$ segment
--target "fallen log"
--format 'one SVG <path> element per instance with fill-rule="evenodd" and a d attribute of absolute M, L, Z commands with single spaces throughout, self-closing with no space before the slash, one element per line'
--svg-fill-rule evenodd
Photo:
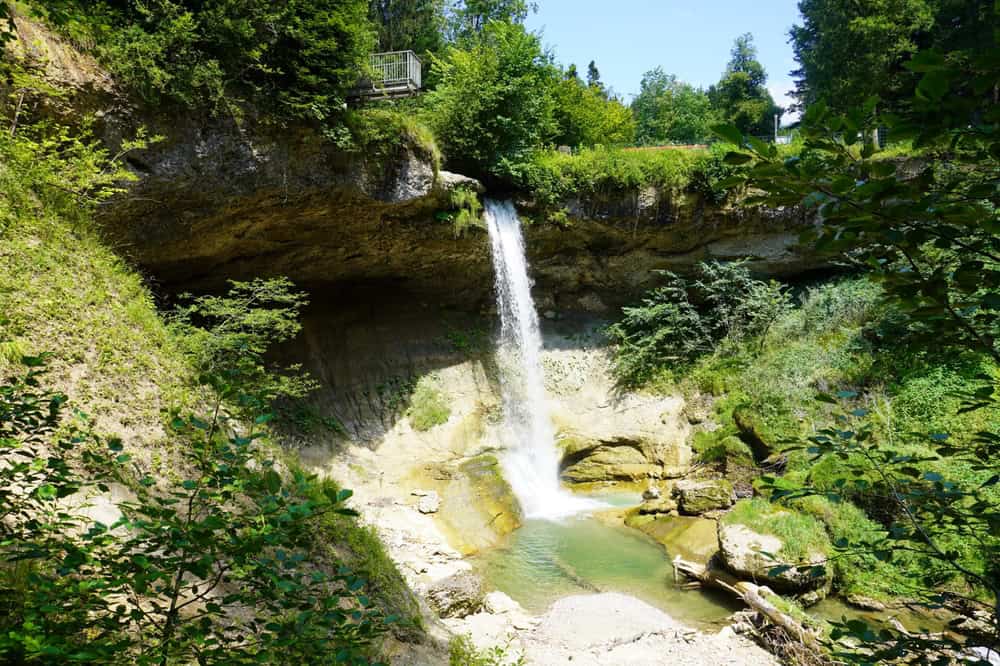
<path fill-rule="evenodd" d="M 675 580 L 678 573 L 687 577 L 732 593 L 741 599 L 745 604 L 765 618 L 772 624 L 781 628 L 792 637 L 817 655 L 825 654 L 816 631 L 804 625 L 797 619 L 777 607 L 769 598 L 781 598 L 767 587 L 744 581 L 740 581 L 727 571 L 717 566 L 713 566 L 714 559 L 710 561 L 708 566 L 684 560 L 678 555 L 673 561 Z"/>

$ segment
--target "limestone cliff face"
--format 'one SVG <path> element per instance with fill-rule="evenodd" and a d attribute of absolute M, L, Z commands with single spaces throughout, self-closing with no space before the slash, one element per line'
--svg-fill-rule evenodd
<path fill-rule="evenodd" d="M 303 128 L 282 128 L 205 119 L 176 122 L 152 116 L 144 124 L 168 139 L 128 158 L 140 180 L 104 211 L 102 220 L 110 238 L 160 281 L 178 288 L 218 288 L 226 280 L 280 274 L 309 287 L 379 284 L 413 293 L 434 302 L 474 310 L 491 302 L 492 271 L 485 232 L 476 228 L 457 238 L 448 222 L 439 218 L 449 206 L 449 193 L 458 186 L 482 190 L 476 181 L 435 169 L 431 155 L 408 141 L 377 157 L 341 150 L 316 132 Z M 529 223 L 534 212 L 530 203 L 520 202 L 527 222 L 526 242 L 539 299 L 553 309 L 601 311 L 629 300 L 655 281 L 657 268 L 683 271 L 703 259 L 749 259 L 752 268 L 766 275 L 789 275 L 816 267 L 817 261 L 798 247 L 797 236 L 810 222 L 799 210 L 708 206 L 695 195 L 648 189 L 641 192 L 621 191 L 596 199 L 566 201 L 569 224 Z M 112 141 L 136 120 L 107 116 L 103 122 Z"/>
<path fill-rule="evenodd" d="M 129 162 L 140 179 L 105 211 L 101 219 L 109 237 L 162 282 L 180 287 L 216 288 L 228 280 L 264 275 L 286 275 L 302 285 L 363 283 L 376 281 L 403 282 L 422 292 L 438 292 L 446 278 L 452 286 L 455 271 L 482 261 L 485 255 L 469 256 L 464 245 L 455 241 L 450 224 L 435 219 L 435 212 L 448 208 L 448 193 L 457 186 L 480 188 L 476 181 L 437 170 L 430 154 L 412 142 L 401 141 L 399 146 L 376 158 L 357 151 L 344 151 L 313 129 L 234 123 L 216 119 L 177 123 L 151 117 L 151 130 L 169 138 L 129 157 Z"/>

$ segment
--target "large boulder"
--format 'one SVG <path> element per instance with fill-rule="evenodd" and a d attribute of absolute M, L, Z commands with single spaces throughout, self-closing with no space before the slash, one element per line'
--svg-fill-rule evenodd
<path fill-rule="evenodd" d="M 755 509 L 752 521 L 743 517 L 731 518 L 745 513 L 737 510 L 719 521 L 717 532 L 720 559 L 725 567 L 736 576 L 766 585 L 780 592 L 797 593 L 827 589 L 832 581 L 824 565 L 829 556 L 830 546 L 822 526 L 811 517 L 772 507 L 762 510 Z M 797 535 L 795 549 L 790 548 L 781 537 L 774 534 L 771 530 Z M 740 505 L 760 507 L 767 506 L 764 500 L 741 501 Z"/>
<path fill-rule="evenodd" d="M 453 545 L 466 556 L 496 545 L 508 534 L 520 527 L 523 516 L 522 510 L 510 486 L 505 479 L 498 459 L 493 454 L 481 454 L 441 470 L 448 479 L 447 486 L 441 494 L 438 516 Z"/>
<path fill-rule="evenodd" d="M 617 393 L 607 368 L 592 369 L 590 375 L 600 381 L 582 381 L 576 358 L 567 358 L 565 362 L 555 359 L 547 365 L 547 387 L 556 398 L 555 419 L 562 428 L 558 444 L 562 452 L 561 473 L 563 479 L 571 483 L 588 483 L 613 481 L 645 482 L 651 479 L 668 479 L 680 477 L 688 471 L 692 454 L 687 442 L 690 426 L 681 416 L 683 398 Z"/>
<path fill-rule="evenodd" d="M 643 515 L 670 514 L 677 512 L 678 507 L 677 502 L 673 499 L 669 498 L 646 499 L 638 508 L 638 514 Z"/>
<path fill-rule="evenodd" d="M 603 440 L 590 440 L 578 438 L 567 438 L 563 440 L 563 463 L 562 478 L 572 483 L 583 483 L 607 481 L 638 481 L 662 477 L 662 467 L 650 459 L 648 448 L 643 443 L 625 438 L 611 437 Z"/>
<path fill-rule="evenodd" d="M 709 511 L 728 508 L 733 502 L 733 488 L 731 483 L 724 479 L 707 479 L 705 480 L 685 480 L 679 481 L 675 484 L 673 493 L 677 500 L 679 512 L 686 515 L 700 515 Z"/>
<path fill-rule="evenodd" d="M 441 618 L 464 617 L 477 613 L 483 606 L 486 595 L 481 579 L 471 571 L 463 571 L 437 581 L 426 588 L 425 595 L 430 605 Z"/>
<path fill-rule="evenodd" d="M 662 545 L 671 556 L 679 556 L 686 560 L 706 564 L 718 550 L 716 521 L 705 518 L 657 514 L 649 515 L 632 514 L 626 517 L 625 524 L 642 532 Z"/>

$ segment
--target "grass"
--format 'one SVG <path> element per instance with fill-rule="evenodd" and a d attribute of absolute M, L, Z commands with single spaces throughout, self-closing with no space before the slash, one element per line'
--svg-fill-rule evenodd
<path fill-rule="evenodd" d="M 89 213 L 94 180 L 105 167 L 99 149 L 82 147 L 64 138 L 45 145 L 20 131 L 12 137 L 7 131 L 0 133 L 0 374 L 20 373 L 20 357 L 50 352 L 46 384 L 69 395 L 70 406 L 89 415 L 97 433 L 120 436 L 143 474 L 165 479 L 176 475 L 177 442 L 169 439 L 164 427 L 170 408 L 197 409 L 204 401 L 184 346 L 157 311 L 154 297 L 139 274 L 103 242 Z M 420 631 L 420 612 L 410 590 L 373 529 L 348 516 L 328 515 L 314 535 L 317 546 L 325 555 L 320 564 L 343 563 L 367 576 L 373 588 L 372 598 L 390 613 L 406 618 L 405 631 Z M 80 186 L 79 196 L 49 186 L 52 182 Z"/>
<path fill-rule="evenodd" d="M 432 130 L 424 124 L 412 113 L 386 105 L 379 104 L 349 113 L 346 122 L 354 149 L 368 157 L 376 157 L 381 162 L 395 157 L 404 149 L 411 148 L 431 162 L 436 172 L 441 168 L 442 156 Z"/>
<path fill-rule="evenodd" d="M 460 635 L 453 638 L 449 644 L 449 666 L 522 666 L 526 663 L 523 656 L 514 657 L 509 654 L 510 649 L 509 645 L 498 646 L 482 649 L 477 648 L 469 635 Z"/>
<path fill-rule="evenodd" d="M 788 562 L 801 562 L 811 559 L 811 555 L 816 553 L 829 554 L 831 550 L 831 545 L 823 524 L 814 517 L 789 508 L 776 506 L 765 499 L 760 497 L 737 502 L 731 511 L 722 518 L 723 525 L 744 525 L 757 533 L 775 536 L 782 541 L 782 548 L 775 555 Z"/>
<path fill-rule="evenodd" d="M 418 380 L 413 393 L 410 398 L 410 405 L 406 413 L 414 429 L 421 432 L 429 430 L 433 427 L 447 422 L 451 414 L 451 410 L 446 398 L 442 391 L 436 378 L 432 375 L 425 375 Z"/>
<path fill-rule="evenodd" d="M 69 394 L 73 408 L 86 413 L 101 432 L 120 436 L 140 461 L 149 464 L 149 448 L 166 447 L 163 414 L 169 407 L 189 407 L 199 399 L 192 372 L 176 340 L 158 314 L 153 297 L 140 276 L 103 243 L 90 218 L 90 203 L 96 195 L 92 189 L 105 172 L 100 150 L 64 137 L 44 143 L 26 128 L 23 135 L 0 137 L 0 244 L 0 373 L 13 373 L 21 355 L 51 354 L 47 380 L 53 388 Z M 54 182 L 81 189 L 77 196 L 50 186 Z"/>
<path fill-rule="evenodd" d="M 367 578 L 371 595 L 386 615 L 399 617 L 402 621 L 393 628 L 397 634 L 405 635 L 422 631 L 422 621 L 419 605 L 398 568 L 387 552 L 374 527 L 362 523 L 353 517 L 328 513 L 319 518 L 317 528 L 311 536 L 313 548 L 327 561 L 343 561 L 353 570 Z M 318 480 L 313 490 L 319 500 L 331 490 L 336 493 L 341 487 L 331 479 L 324 478 Z"/>

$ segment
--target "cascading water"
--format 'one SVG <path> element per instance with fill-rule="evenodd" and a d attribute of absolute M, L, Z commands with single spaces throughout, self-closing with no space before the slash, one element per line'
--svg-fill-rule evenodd
<path fill-rule="evenodd" d="M 507 479 L 528 518 L 558 518 L 599 506 L 598 502 L 575 497 L 560 487 L 555 435 L 548 408 L 541 361 L 542 341 L 537 313 L 532 299 L 520 223 L 512 202 L 488 201 L 485 207 L 495 274 L 496 299 L 501 321 L 501 329 L 497 353 L 504 415 L 503 437 L 507 452 L 502 462 Z"/>

